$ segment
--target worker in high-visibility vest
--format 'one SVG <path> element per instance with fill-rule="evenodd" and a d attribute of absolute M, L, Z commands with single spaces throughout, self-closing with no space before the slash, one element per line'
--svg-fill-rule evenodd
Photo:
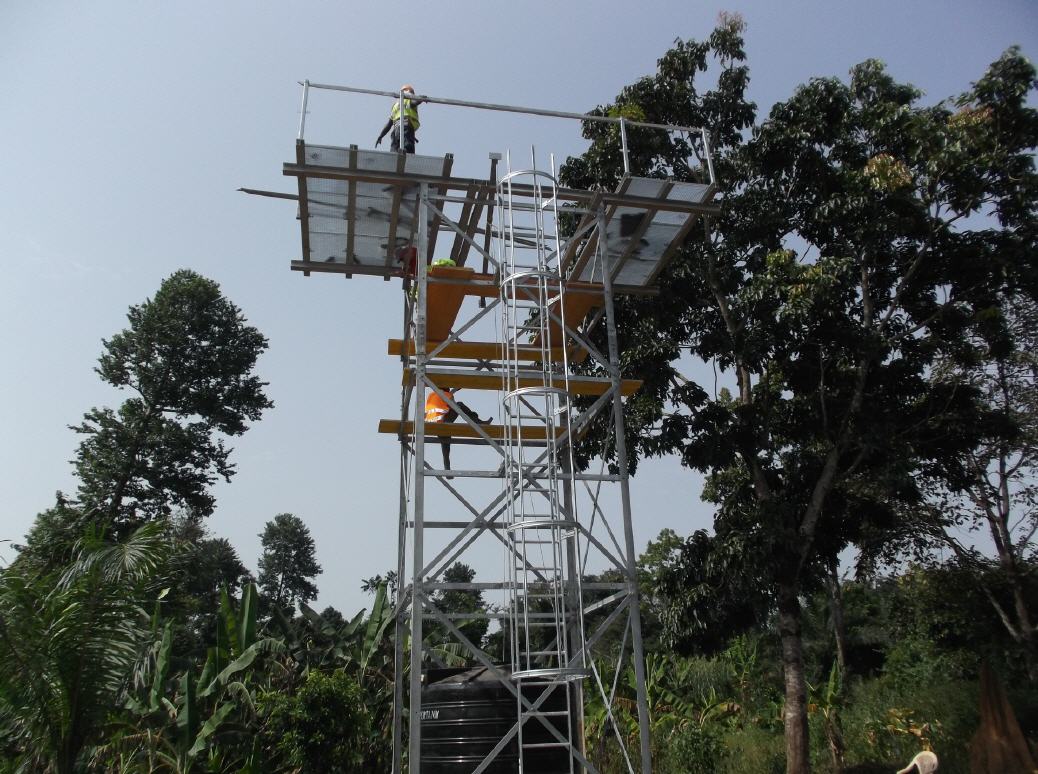
<path fill-rule="evenodd" d="M 406 153 L 414 153 L 416 140 L 415 133 L 420 124 L 418 113 L 418 108 L 422 100 L 403 98 L 404 135 L 403 148 Z M 399 151 L 401 146 L 399 134 L 401 100 L 397 99 L 394 103 L 389 117 L 374 145 L 378 147 L 386 134 L 391 133 L 391 151 Z M 401 87 L 401 92 L 414 94 L 414 87 L 408 84 Z"/>
<path fill-rule="evenodd" d="M 433 390 L 428 390 L 425 406 L 425 422 L 429 424 L 444 424 L 454 422 L 460 414 Z M 490 423 L 490 418 L 482 419 L 470 408 L 465 404 L 454 399 L 455 390 L 444 388 L 443 392 L 453 400 L 460 409 L 477 423 L 485 425 Z M 440 438 L 445 470 L 450 470 L 450 438 L 445 436 Z"/>

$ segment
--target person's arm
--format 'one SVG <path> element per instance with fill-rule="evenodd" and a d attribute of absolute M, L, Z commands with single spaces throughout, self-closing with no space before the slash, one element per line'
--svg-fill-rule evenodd
<path fill-rule="evenodd" d="M 386 123 L 378 137 L 374 146 L 378 147 L 385 136 L 391 129 L 394 122 L 393 122 L 392 118 L 389 118 Z"/>

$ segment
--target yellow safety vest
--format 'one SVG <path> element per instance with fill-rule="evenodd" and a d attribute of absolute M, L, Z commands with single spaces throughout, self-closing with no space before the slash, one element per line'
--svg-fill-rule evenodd
<path fill-rule="evenodd" d="M 414 130 L 418 129 L 420 125 L 417 109 L 413 104 L 411 100 L 405 98 L 403 101 L 404 107 L 404 116 Z M 395 124 L 399 122 L 400 114 L 400 102 L 398 99 L 393 105 L 390 117 L 391 121 Z"/>

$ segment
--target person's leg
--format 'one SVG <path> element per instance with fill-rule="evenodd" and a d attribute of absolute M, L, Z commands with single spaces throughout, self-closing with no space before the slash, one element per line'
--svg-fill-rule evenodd
<path fill-rule="evenodd" d="M 415 154 L 415 131 L 409 124 L 405 124 L 404 133 L 404 149 L 406 153 Z"/>
<path fill-rule="evenodd" d="M 390 134 L 391 142 L 391 151 L 398 152 L 400 148 L 399 127 L 397 124 L 394 124 Z"/>
<path fill-rule="evenodd" d="M 478 414 L 475 413 L 472 409 L 462 402 L 456 401 L 459 407 L 477 423 L 482 424 L 490 424 L 490 418 L 484 419 L 480 419 Z M 453 421 L 452 419 L 447 421 Z"/>
<path fill-rule="evenodd" d="M 450 460 L 450 439 L 445 437 L 440 439 L 445 471 L 451 469 Z M 458 417 L 457 412 L 452 409 L 448 409 L 448 412 L 444 415 L 443 424 L 449 424 L 454 422 Z"/>

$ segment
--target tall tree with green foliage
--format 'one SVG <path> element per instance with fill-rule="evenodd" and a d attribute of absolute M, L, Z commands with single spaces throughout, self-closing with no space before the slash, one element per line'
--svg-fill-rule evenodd
<path fill-rule="evenodd" d="M 281 609 L 289 608 L 300 602 L 305 603 L 315 598 L 318 591 L 313 579 L 323 571 L 315 557 L 315 543 L 308 529 L 301 519 L 289 513 L 281 513 L 267 523 L 260 536 L 263 552 L 259 560 L 258 582 L 267 602 Z"/>
<path fill-rule="evenodd" d="M 162 615 L 173 623 L 175 650 L 183 657 L 204 658 L 207 645 L 211 642 L 216 631 L 221 598 L 225 590 L 236 596 L 253 580 L 251 575 L 228 540 L 213 536 L 202 523 L 192 518 L 173 518 L 171 533 L 176 549 L 169 562 L 171 574 L 169 591 L 162 601 Z"/>
<path fill-rule="evenodd" d="M 974 336 L 966 343 L 974 348 L 974 357 L 943 363 L 935 371 L 936 381 L 976 389 L 991 417 L 979 444 L 949 462 L 950 472 L 933 478 L 929 506 L 916 511 L 920 533 L 929 536 L 937 547 L 951 550 L 960 568 L 970 570 L 979 590 L 986 596 L 1003 627 L 1023 653 L 1032 680 L 1038 679 L 1038 621 L 1028 599 L 1038 584 L 1035 561 L 1035 536 L 1038 531 L 1038 322 L 1038 304 L 1025 296 L 1013 295 L 1001 297 L 999 306 L 987 311 L 988 336 Z M 979 533 L 990 537 L 990 551 L 974 537 Z"/>
<path fill-rule="evenodd" d="M 482 591 L 465 589 L 441 589 L 433 595 L 432 600 L 436 608 L 447 615 L 456 614 L 483 614 L 487 612 L 487 606 Z M 459 630 L 476 646 L 482 645 L 489 629 L 489 618 L 475 618 L 453 620 Z M 442 579 L 443 583 L 465 584 L 473 582 L 476 574 L 474 569 L 462 562 L 456 562 L 444 571 Z M 427 627 L 425 638 L 428 644 L 445 644 L 456 640 L 440 623 L 432 622 Z"/>
<path fill-rule="evenodd" d="M 180 270 L 164 280 L 155 296 L 128 311 L 129 327 L 106 341 L 97 372 L 106 383 L 135 393 L 117 409 L 92 409 L 76 431 L 84 435 L 74 463 L 80 482 L 79 497 L 83 505 L 115 522 L 140 520 L 168 515 L 173 507 L 183 507 L 200 517 L 211 514 L 215 502 L 208 488 L 219 478 L 229 480 L 234 471 L 221 436 L 238 436 L 272 404 L 263 393 L 264 383 L 252 373 L 258 357 L 267 347 L 265 336 L 248 324 L 240 310 L 222 295 L 218 284 L 190 270 Z"/>
<path fill-rule="evenodd" d="M 59 494 L 57 506 L 40 515 L 29 539 L 30 550 L 61 541 L 66 526 L 73 541 L 87 522 L 123 530 L 181 509 L 194 518 L 208 516 L 215 507 L 211 487 L 218 479 L 229 480 L 235 471 L 224 439 L 241 435 L 272 404 L 263 392 L 265 384 L 253 373 L 258 356 L 268 347 L 265 338 L 221 292 L 218 284 L 190 270 L 179 270 L 163 281 L 154 297 L 129 308 L 127 328 L 105 341 L 96 371 L 106 383 L 132 394 L 117 408 L 93 408 L 73 430 L 83 436 L 73 462 L 80 483 L 76 501 Z"/>
<path fill-rule="evenodd" d="M 712 549 L 702 556 L 670 621 L 675 638 L 689 644 L 705 599 L 694 591 L 703 578 L 751 577 L 775 605 L 782 648 L 787 772 L 809 771 L 806 687 L 800 625 L 800 594 L 822 583 L 832 559 L 865 531 L 880 532 L 893 524 L 897 503 L 920 500 L 916 477 L 975 445 L 984 413 L 974 390 L 932 383 L 928 377 L 940 357 L 960 357 L 967 335 L 985 335 L 984 318 L 1007 289 L 1034 297 L 1036 234 L 1034 168 L 1035 118 L 1026 103 L 1035 85 L 1035 69 L 1013 48 L 953 104 L 919 105 L 919 90 L 896 82 L 876 60 L 854 67 L 849 83 L 830 77 L 804 84 L 743 141 L 752 110 L 742 97 L 745 83 L 740 21 L 728 17 L 705 44 L 680 42 L 660 60 L 658 74 L 623 90 L 612 109 L 635 110 L 650 121 L 705 126 L 713 133 L 723 204 L 706 240 L 693 239 L 661 277 L 658 298 L 623 298 L 618 305 L 624 371 L 646 385 L 627 405 L 629 446 L 637 454 L 679 454 L 684 465 L 707 474 L 706 497 L 717 505 Z M 592 150 L 562 170 L 565 184 L 609 187 L 619 176 L 616 133 L 588 125 Z M 703 173 L 673 160 L 674 147 L 685 157 L 688 139 L 644 141 L 630 133 L 635 173 L 699 180 Z M 720 368 L 734 390 L 694 384 L 678 373 L 677 360 L 683 350 Z M 695 83 L 712 52 L 720 65 L 715 88 L 700 92 Z"/>

